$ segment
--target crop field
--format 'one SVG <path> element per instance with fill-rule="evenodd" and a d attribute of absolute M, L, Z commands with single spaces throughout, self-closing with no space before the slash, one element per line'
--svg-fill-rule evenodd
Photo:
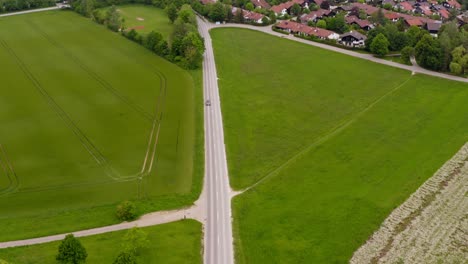
<path fill-rule="evenodd" d="M 233 200 L 233 208 L 236 255 L 238 263 L 344 263 L 349 261 L 354 253 L 378 228 L 391 211 L 408 198 L 424 181 L 430 177 L 468 141 L 468 90 L 465 84 L 420 75 L 338 54 L 257 32 L 240 29 L 216 29 L 211 31 L 217 64 L 231 184 L 237 189 L 253 187 Z"/>
<path fill-rule="evenodd" d="M 72 12 L 56 11 L 0 19 L 0 68 L 2 72 L 0 95 L 0 227 L 0 241 L 64 232 L 113 223 L 117 221 L 114 216 L 115 205 L 123 200 L 140 198 L 137 203 L 140 213 L 188 205 L 197 198 L 201 187 L 201 168 L 193 161 L 200 158 L 200 129 L 196 128 L 196 122 L 200 122 L 194 103 L 199 96 L 199 72 L 193 72 L 197 85 L 189 73 L 156 56 L 142 47 Z"/>
<path fill-rule="evenodd" d="M 201 224 L 193 220 L 185 220 L 177 222 L 151 227 L 141 228 L 147 233 L 149 242 L 149 247 L 140 251 L 138 258 L 138 263 L 186 263 L 195 264 L 202 263 L 201 256 Z M 113 263 L 118 254 L 122 251 L 122 239 L 127 231 L 120 231 L 79 238 L 82 244 L 85 248 L 88 254 L 86 263 Z M 21 264 L 56 264 L 55 257 L 58 252 L 58 248 L 60 241 L 36 245 L 3 249 L 0 249 L 0 259 L 6 260 L 10 263 Z"/>
<path fill-rule="evenodd" d="M 385 263 L 465 263 L 468 258 L 468 238 L 467 234 L 468 226 L 468 142 L 458 152 L 452 159 L 448 161 L 428 180 L 400 206 L 392 212 L 382 225 L 363 246 L 356 251 L 351 260 L 351 264 Z"/>

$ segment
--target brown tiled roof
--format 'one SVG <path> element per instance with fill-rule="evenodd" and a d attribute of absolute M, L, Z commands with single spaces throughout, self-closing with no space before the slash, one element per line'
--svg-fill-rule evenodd
<path fill-rule="evenodd" d="M 454 6 L 456 8 L 461 8 L 461 4 L 454 0 L 449 0 L 451 1 L 447 1 L 447 2 L 450 6 Z"/>
<path fill-rule="evenodd" d="M 360 9 L 365 11 L 367 15 L 370 15 L 378 11 L 380 9 L 378 8 L 370 5 L 359 3 L 352 3 L 351 6 L 354 7 L 358 7 Z"/>
<path fill-rule="evenodd" d="M 385 13 L 385 17 L 390 20 L 397 19 L 400 17 L 398 14 L 391 12 L 387 13 Z"/>
<path fill-rule="evenodd" d="M 407 11 L 411 11 L 415 8 L 408 2 L 401 2 L 400 5 L 402 8 L 403 9 Z"/>
<path fill-rule="evenodd" d="M 202 4 L 206 5 L 209 4 L 214 3 L 217 1 L 213 0 L 200 0 Z"/>
<path fill-rule="evenodd" d="M 449 18 L 450 14 L 446 9 L 443 9 L 439 10 L 439 13 L 442 18 L 447 19 Z"/>
<path fill-rule="evenodd" d="M 405 19 L 406 23 L 410 26 L 422 26 L 424 24 L 421 20 L 416 18 L 411 18 L 413 19 Z"/>
<path fill-rule="evenodd" d="M 259 7 L 263 8 L 268 9 L 271 7 L 270 4 L 269 4 L 264 0 L 251 0 L 251 1 L 255 7 Z"/>
<path fill-rule="evenodd" d="M 344 18 L 347 24 L 350 24 L 355 23 L 360 26 L 359 27 L 363 28 L 371 25 L 371 23 L 367 20 L 362 20 L 358 18 L 355 16 L 348 16 Z"/>
<path fill-rule="evenodd" d="M 323 38 L 327 38 L 332 34 L 335 32 L 327 30 L 319 28 L 307 26 L 296 22 L 290 21 L 285 21 L 283 20 L 276 25 L 276 27 L 283 29 L 289 29 L 291 32 L 296 33 L 301 33 L 305 34 L 319 37 Z"/>

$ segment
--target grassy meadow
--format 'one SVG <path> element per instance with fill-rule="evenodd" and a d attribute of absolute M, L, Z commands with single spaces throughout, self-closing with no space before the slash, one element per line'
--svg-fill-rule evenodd
<path fill-rule="evenodd" d="M 199 222 L 192 220 L 186 220 L 177 222 L 150 227 L 142 228 L 147 234 L 149 242 L 149 247 L 140 251 L 138 258 L 139 263 L 192 263 L 190 264 L 202 263 L 201 250 L 201 242 L 202 237 L 201 226 Z M 86 263 L 112 263 L 122 249 L 122 239 L 127 230 L 119 231 L 86 237 L 78 238 L 87 251 L 88 255 Z M 55 258 L 57 254 L 60 241 L 36 245 L 12 248 L 0 249 L 0 258 L 14 264 L 32 264 L 36 263 L 49 264 L 56 264 Z"/>
<path fill-rule="evenodd" d="M 239 190 L 260 181 L 257 186 L 233 199 L 233 207 L 236 259 L 238 263 L 346 263 L 355 251 L 372 233 L 392 210 L 400 204 L 428 178 L 468 140 L 468 125 L 467 112 L 468 90 L 465 84 L 410 73 L 256 32 L 242 29 L 216 29 L 211 32 L 219 78 L 228 161 L 231 184 Z M 261 48 L 267 42 L 269 48 Z"/>
<path fill-rule="evenodd" d="M 122 5 L 117 7 L 118 10 L 124 21 L 125 28 L 130 29 L 134 28 L 138 32 L 144 34 L 154 31 L 161 33 L 167 40 L 172 32 L 173 26 L 164 10 L 162 9 L 146 5 Z"/>
<path fill-rule="evenodd" d="M 140 213 L 189 205 L 198 198 L 201 188 L 203 166 L 203 132 L 201 107 L 196 107 L 195 102 L 201 101 L 201 71 L 187 72 L 148 51 L 144 48 L 75 13 L 64 11 L 52 11 L 0 19 L 0 67 L 2 71 L 2 88 L 0 92 L 0 118 L 2 125 L 0 132 L 0 224 L 0 241 L 4 241 L 71 231 L 115 223 L 115 205 L 126 199 L 136 200 Z"/>

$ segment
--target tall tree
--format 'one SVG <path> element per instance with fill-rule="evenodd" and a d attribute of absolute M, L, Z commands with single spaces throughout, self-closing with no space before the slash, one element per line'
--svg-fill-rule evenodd
<path fill-rule="evenodd" d="M 174 23 L 178 16 L 177 8 L 175 4 L 173 3 L 166 7 L 166 12 L 171 23 Z"/>
<path fill-rule="evenodd" d="M 68 234 L 65 238 L 61 243 L 58 250 L 58 254 L 55 259 L 60 263 L 67 264 L 76 264 L 85 263 L 87 257 L 87 253 L 85 249 L 80 242 L 80 241 L 75 238 L 73 234 Z"/>
<path fill-rule="evenodd" d="M 291 8 L 291 15 L 296 16 L 298 16 L 299 15 L 301 11 L 301 7 L 298 5 L 300 4 L 294 3 L 292 7 Z"/>
<path fill-rule="evenodd" d="M 208 16 L 212 21 L 221 22 L 225 21 L 227 16 L 226 11 L 223 4 L 220 2 L 216 2 L 215 4 L 211 5 L 211 8 L 209 13 Z"/>
<path fill-rule="evenodd" d="M 116 7 L 117 6 L 112 5 L 107 11 L 106 15 L 107 27 L 110 29 L 114 31 L 118 31 L 122 26 L 122 23 L 123 21 Z"/>
<path fill-rule="evenodd" d="M 370 46 L 370 49 L 372 53 L 380 57 L 382 57 L 388 54 L 389 50 L 388 48 L 390 44 L 386 37 L 382 34 L 380 33 L 374 38 Z"/>
<path fill-rule="evenodd" d="M 417 63 L 421 66 L 433 70 L 439 70 L 441 67 L 441 57 L 442 53 L 439 42 L 435 40 L 432 36 L 428 35 L 424 35 L 421 39 L 416 46 L 415 51 L 415 55 Z"/>
<path fill-rule="evenodd" d="M 129 229 L 123 238 L 123 242 L 122 245 L 124 249 L 124 252 L 127 252 L 137 256 L 140 250 L 145 248 L 149 246 L 149 239 L 148 241 L 146 232 L 139 228 L 135 227 Z"/>

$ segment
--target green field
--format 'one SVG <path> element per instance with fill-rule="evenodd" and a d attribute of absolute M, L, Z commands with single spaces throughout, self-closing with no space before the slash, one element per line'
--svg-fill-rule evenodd
<path fill-rule="evenodd" d="M 125 20 L 124 22 L 125 28 L 130 29 L 134 28 L 137 32 L 145 34 L 150 32 L 154 30 L 155 31 L 161 33 L 167 40 L 172 32 L 173 26 L 164 10 L 154 7 L 146 5 L 124 5 L 122 6 L 118 6 L 118 10 L 119 12 Z"/>
<path fill-rule="evenodd" d="M 202 236 L 200 223 L 192 220 L 178 222 L 145 228 L 141 229 L 147 233 L 149 242 L 149 247 L 141 251 L 138 257 L 138 263 L 202 263 L 201 256 L 201 242 Z M 88 254 L 87 263 L 112 263 L 121 250 L 122 238 L 127 231 L 120 231 L 79 238 L 81 242 L 86 249 Z M 0 259 L 6 260 L 10 263 L 21 264 L 33 264 L 37 263 L 46 264 L 58 263 L 54 260 L 57 254 L 60 241 L 50 243 L 21 247 L 4 249 L 0 249 Z"/>
<path fill-rule="evenodd" d="M 127 199 L 137 200 L 140 213 L 189 205 L 199 197 L 203 168 L 203 143 L 201 110 L 195 108 L 195 100 L 201 101 L 201 72 L 197 71 L 189 73 L 155 55 L 144 48 L 73 12 L 56 11 L 0 19 L 0 66 L 2 73 L 0 95 L 0 118 L 2 125 L 0 132 L 0 174 L 0 241 L 71 231 L 118 222 L 114 215 L 116 204 Z"/>
<path fill-rule="evenodd" d="M 411 194 L 468 140 L 468 104 L 468 88 L 466 84 L 418 75 L 413 76 L 408 72 L 365 61 L 252 31 L 237 29 L 214 29 L 212 33 L 218 72 L 226 137 L 229 171 L 232 185 L 238 189 L 247 187 L 261 179 L 258 185 L 233 200 L 234 229 L 237 263 L 346 263 L 356 249 L 375 231 L 388 214 Z M 269 48 L 259 48 L 266 43 Z"/>

